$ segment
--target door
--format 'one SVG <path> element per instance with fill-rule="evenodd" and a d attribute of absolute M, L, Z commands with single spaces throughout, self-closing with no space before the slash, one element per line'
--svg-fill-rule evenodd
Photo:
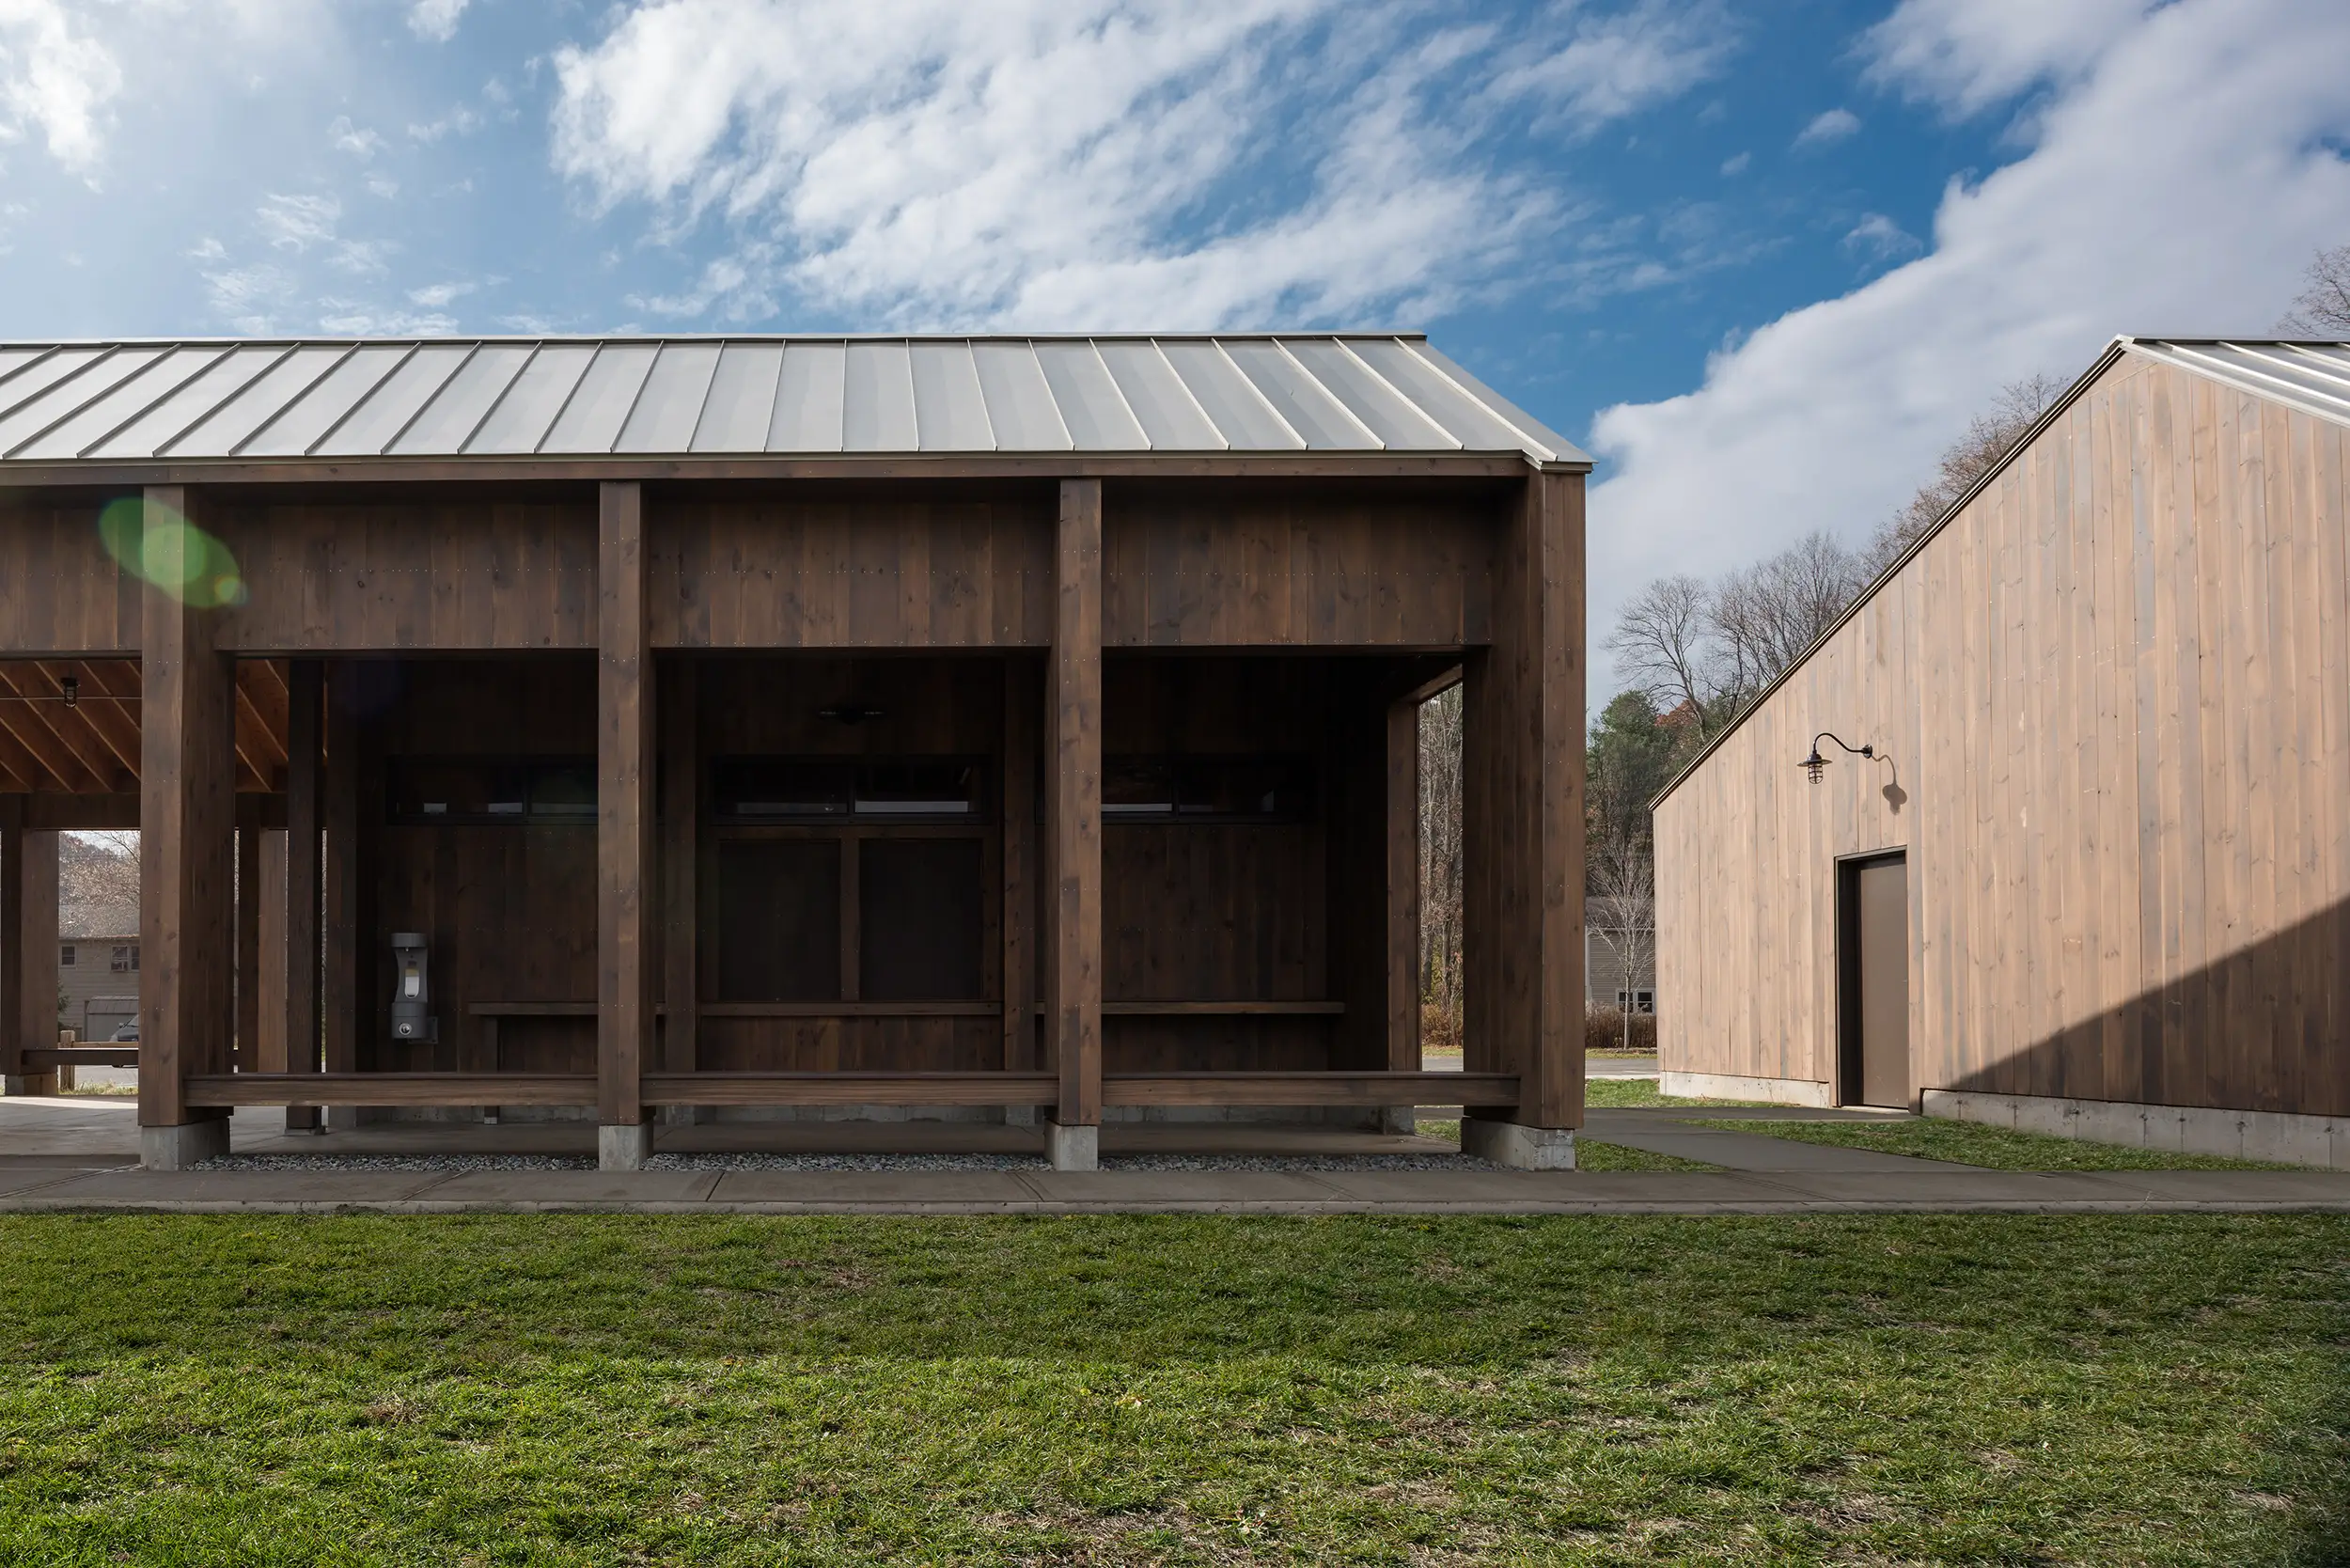
<path fill-rule="evenodd" d="M 1840 1032 L 1841 1102 L 1875 1106 L 1906 1107 L 1911 1102 L 1908 985 L 1909 963 L 1905 855 L 1898 854 L 1842 863 L 1840 878 Z"/>

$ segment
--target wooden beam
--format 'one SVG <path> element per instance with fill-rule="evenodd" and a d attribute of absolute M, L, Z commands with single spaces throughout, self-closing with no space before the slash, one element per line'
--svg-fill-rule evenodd
<path fill-rule="evenodd" d="M 1452 1073 L 1383 1072 L 1203 1072 L 1110 1075 L 1104 1077 L 1104 1103 L 1113 1105 L 1229 1105 L 1371 1106 L 1507 1103 L 1520 1097 L 1522 1090 L 1516 1075 Z"/>
<path fill-rule="evenodd" d="M 596 1104 L 596 1078 L 588 1074 L 417 1073 L 306 1074 L 240 1074 L 198 1075 L 188 1082 L 189 1104 L 201 1106 L 271 1105 L 396 1106 L 559 1105 L 581 1106 Z"/>
<path fill-rule="evenodd" d="M 1032 661 L 1016 656 L 1005 660 L 1002 732 L 1002 872 L 1001 964 L 1004 1033 L 1002 1065 L 1006 1072 L 1029 1072 L 1036 1068 L 1037 867 L 1036 792 L 1039 762 L 1042 685 Z"/>
<path fill-rule="evenodd" d="M 1580 476 L 1540 473 L 1501 520 L 1492 646 L 1468 663 L 1465 696 L 1464 817 L 1466 1065 L 1471 1072 L 1516 1074 L 1522 1082 L 1515 1105 L 1482 1107 L 1540 1129 L 1579 1126 L 1583 1112 L 1584 816 L 1583 497 Z"/>
<path fill-rule="evenodd" d="M 285 760 L 261 713 L 257 710 L 241 681 L 235 687 L 235 730 L 240 788 L 265 791 L 272 789 L 275 773 Z"/>
<path fill-rule="evenodd" d="M 601 484 L 599 492 L 598 823 L 598 1104 L 600 1122 L 606 1126 L 640 1124 L 646 1118 L 640 1080 L 652 1058 L 656 975 L 651 952 L 654 855 L 652 798 L 654 694 L 649 632 L 648 554 L 642 487 L 633 482 Z"/>
<path fill-rule="evenodd" d="M 149 582 L 142 586 L 141 1055 L 138 1088 L 140 1124 L 164 1127 L 201 1120 L 186 1095 L 186 1079 L 227 1071 L 233 1028 L 234 687 L 232 659 L 214 648 L 214 617 L 167 588 Z M 192 513 L 202 493 L 177 487 L 155 487 L 144 494 L 148 530 L 202 521 Z"/>
<path fill-rule="evenodd" d="M 102 673 L 102 662 L 56 661 L 30 665 L 20 681 L 36 684 L 39 691 L 62 697 L 64 680 L 70 676 L 79 682 L 79 698 L 70 712 L 96 741 L 110 770 L 114 789 L 136 788 L 141 743 L 136 703 L 113 700 L 113 682 Z M 131 691 L 136 692 L 135 676 L 131 682 Z"/>
<path fill-rule="evenodd" d="M 648 1104 L 693 1105 L 858 1105 L 1012 1106 L 1051 1102 L 1058 1088 L 1056 1075 L 1044 1073 L 956 1072 L 911 1072 L 903 1073 L 713 1073 L 649 1075 L 644 1088 Z"/>
<path fill-rule="evenodd" d="M 1056 1119 L 1066 1125 L 1097 1125 L 1101 1120 L 1103 947 L 1102 914 L 1101 763 L 1103 492 L 1099 479 L 1072 479 L 1062 483 L 1056 536 L 1056 620 L 1043 704 L 1047 739 L 1045 765 L 1045 1045 L 1058 1082 Z"/>
<path fill-rule="evenodd" d="M 262 1009 L 260 976 L 262 891 L 261 830 L 240 829 L 235 834 L 234 1038 L 240 1066 L 250 1070 L 259 1062 L 258 1034 Z"/>
<path fill-rule="evenodd" d="M 663 933 L 663 1066 L 668 1073 L 692 1073 L 698 1064 L 698 846 L 699 762 L 697 667 L 682 658 L 667 671 L 668 684 L 659 724 L 662 740 L 664 837 L 661 857 L 666 902 L 666 929 Z"/>
<path fill-rule="evenodd" d="M 325 802 L 325 770 L 322 757 L 324 681 L 322 665 L 317 660 L 294 660 L 288 668 L 288 750 L 283 896 L 281 1022 L 286 1071 L 315 1072 L 321 1067 L 321 917 L 326 884 L 321 846 Z M 315 1109 L 298 1105 L 289 1110 L 289 1128 L 306 1129 L 317 1125 Z"/>
<path fill-rule="evenodd" d="M 1420 943 L 1419 698 L 1415 696 L 1387 706 L 1385 731 L 1385 962 L 1384 965 L 1386 1062 L 1389 1071 L 1417 1072 L 1421 1068 Z"/>
<path fill-rule="evenodd" d="M 29 759 L 53 788 L 69 792 L 102 792 L 116 782 L 88 764 L 65 742 L 43 711 L 52 704 L 11 699 L 20 695 L 5 662 L 0 662 L 0 731 L 12 743 L 13 752 L 8 759 L 12 771 L 20 771 L 18 758 Z"/>

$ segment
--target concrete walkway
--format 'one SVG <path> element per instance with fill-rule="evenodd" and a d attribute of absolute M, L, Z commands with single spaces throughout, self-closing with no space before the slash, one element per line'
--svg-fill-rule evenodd
<path fill-rule="evenodd" d="M 1593 1110 L 1587 1138 L 1699 1159 L 1726 1168 L 1702 1173 L 1540 1173 L 1482 1169 L 1121 1169 L 1066 1174 L 1046 1169 L 672 1171 L 365 1169 L 145 1171 L 135 1168 L 135 1107 L 116 1100 L 0 1100 L 0 1212 L 377 1213 L 545 1212 L 921 1215 L 1136 1213 L 1308 1214 L 1745 1214 L 1946 1212 L 2070 1213 L 2350 1211 L 2350 1173 L 2240 1171 L 2003 1172 L 1684 1125 L 1684 1118 L 1724 1118 L 1719 1107 Z M 933 1122 L 713 1123 L 660 1129 L 660 1148 L 671 1152 L 1037 1152 L 1042 1141 L 1034 1128 Z M 231 1121 L 236 1152 L 395 1158 L 478 1152 L 592 1154 L 595 1129 L 582 1122 L 376 1126 L 327 1136 L 286 1135 L 280 1119 L 262 1112 Z M 1373 1153 L 1445 1156 L 1452 1147 L 1428 1138 L 1318 1128 L 1126 1123 L 1104 1127 L 1104 1154 L 1277 1154 L 1300 1159 Z M 1810 1112 L 1803 1119 L 1884 1120 L 1883 1113 Z"/>

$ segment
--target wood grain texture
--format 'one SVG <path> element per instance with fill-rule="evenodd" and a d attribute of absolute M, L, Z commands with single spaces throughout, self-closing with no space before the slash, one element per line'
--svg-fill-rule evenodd
<path fill-rule="evenodd" d="M 0 653 L 33 653 L 43 657 L 112 654 L 137 657 L 144 621 L 140 582 L 115 563 L 102 541 L 98 523 L 102 503 L 77 499 L 51 503 L 35 500 L 21 490 L 0 498 Z M 137 501 L 126 498 L 113 504 L 135 508 Z"/>
<path fill-rule="evenodd" d="M 1056 1116 L 1063 1124 L 1087 1125 L 1100 1122 L 1104 964 L 1103 843 L 1101 812 L 1102 758 L 1103 495 L 1100 481 L 1080 479 L 1062 484 L 1055 553 L 1056 611 L 1044 703 L 1045 756 L 1044 1043 L 1059 1086 Z"/>
<path fill-rule="evenodd" d="M 1001 771 L 1002 775 L 1000 964 L 1004 1037 L 1002 1068 L 1009 1072 L 1028 1072 L 1037 1064 L 1039 838 L 1038 831 L 1038 772 L 1041 764 L 1042 673 L 1032 659 L 1009 657 L 1003 666 Z"/>
<path fill-rule="evenodd" d="M 1045 647 L 1053 634 L 1053 492 L 1046 486 L 899 490 L 814 485 L 760 494 L 665 493 L 653 506 L 652 641 L 663 649 Z"/>
<path fill-rule="evenodd" d="M 138 1085 L 141 1125 L 173 1125 L 195 1120 L 185 1090 L 186 1078 L 228 1071 L 234 1025 L 234 674 L 231 658 L 212 644 L 213 616 L 160 587 L 146 585 L 143 593 L 142 651 L 141 1058 Z M 143 497 L 149 527 L 180 518 L 200 525 L 208 519 L 199 491 L 158 487 Z"/>
<path fill-rule="evenodd" d="M 18 1006 L 13 1014 L 13 1035 L 26 1050 L 55 1047 L 58 1042 L 58 946 L 59 834 L 29 828 L 21 834 L 19 866 L 10 883 L 23 906 L 17 928 L 23 965 Z"/>
<path fill-rule="evenodd" d="M 1405 492 L 1400 487 L 1130 484 L 1112 487 L 1104 543 L 1104 642 L 1114 648 L 1350 646 L 1453 648 L 1487 641 L 1493 616 L 1495 521 L 1502 510 L 1499 488 Z"/>
<path fill-rule="evenodd" d="M 282 984 L 278 1031 L 285 1047 L 282 1071 L 316 1071 L 321 1065 L 321 935 L 325 886 L 322 837 L 325 823 L 324 683 L 322 666 L 317 660 L 295 660 L 288 669 L 286 831 L 283 837 L 282 945 L 278 960 Z"/>
<path fill-rule="evenodd" d="M 0 1074 L 18 1076 L 26 1071 L 23 1051 L 28 1043 L 15 1024 L 25 1011 L 28 981 L 24 934 L 25 831 L 22 824 L 22 799 L 0 796 Z"/>
<path fill-rule="evenodd" d="M 1497 566 L 1493 645 L 1465 665 L 1464 767 L 1465 1057 L 1470 1072 L 1516 1074 L 1522 1097 L 1507 1115 L 1543 1128 L 1578 1126 L 1583 1110 L 1583 835 L 1584 831 L 1583 494 L 1580 475 L 1533 476 L 1504 525 Z"/>
<path fill-rule="evenodd" d="M 590 649 L 596 646 L 597 525 L 590 505 L 566 501 L 408 499 L 360 504 L 315 498 L 226 509 L 217 515 L 218 532 L 239 563 L 251 598 L 221 617 L 221 645 L 244 651 L 365 651 Z"/>
<path fill-rule="evenodd" d="M 1466 1104 L 1506 1105 L 1522 1097 L 1523 1090 L 1514 1075 L 1457 1073 L 1327 1071 L 1300 1073 L 1246 1072 L 1204 1072 L 1158 1074 L 1112 1074 L 1104 1080 L 1104 1103 L 1113 1105 L 1276 1106 L 1370 1106 Z"/>
<path fill-rule="evenodd" d="M 664 928 L 661 933 L 663 979 L 662 1066 L 668 1073 L 690 1073 L 696 1069 L 698 1020 L 700 765 L 698 736 L 698 668 L 682 659 L 664 671 L 662 709 L 657 725 L 661 737 L 662 841 L 660 857 L 665 894 Z"/>
<path fill-rule="evenodd" d="M 1661 1044 L 1668 1069 L 1833 1082 L 1835 1067 L 1835 859 L 1906 846 L 1910 870 L 1912 1084 L 1926 1088 L 2330 1115 L 2350 1114 L 2350 580 L 2342 428 L 2127 354 L 2032 442 L 1664 801 L 1657 813 Z M 1838 759 L 1816 787 L 1794 765 L 1820 729 L 1878 745 L 1886 763 Z"/>
<path fill-rule="evenodd" d="M 597 1103 L 596 1079 L 592 1074 L 368 1072 L 353 1074 L 239 1074 L 196 1075 L 188 1081 L 187 1097 L 190 1105 L 209 1107 L 297 1105 L 364 1106 L 463 1106 L 485 1105 L 582 1106 Z"/>
<path fill-rule="evenodd" d="M 287 1022 L 290 1009 L 287 1006 L 289 943 L 287 939 L 288 905 L 288 831 L 284 829 L 259 830 L 258 857 L 257 1007 L 254 1057 L 239 1061 L 243 1070 L 281 1073 L 290 1070 Z M 314 1043 L 307 1070 L 316 1066 Z M 315 962 L 311 984 L 315 995 Z"/>
<path fill-rule="evenodd" d="M 653 810 L 655 693 L 649 623 L 648 557 L 642 486 L 609 482 L 601 487 L 599 535 L 599 640 L 597 695 L 597 868 L 599 1117 L 605 1125 L 635 1124 L 645 1119 L 639 1081 L 655 1058 L 654 1015 L 658 975 L 653 949 L 657 896 Z"/>

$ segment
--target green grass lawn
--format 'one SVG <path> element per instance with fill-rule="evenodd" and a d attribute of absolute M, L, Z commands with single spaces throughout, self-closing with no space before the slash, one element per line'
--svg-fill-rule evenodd
<path fill-rule="evenodd" d="M 1782 1219 L 1082 1217 L 953 1220 L 528 1215 L 445 1217 L 17 1216 L 0 1223 L 0 1561 L 11 1563 L 1624 1563 L 2338 1564 L 2350 1560 L 2350 1220 L 2325 1216 L 1814 1216 Z"/>
<path fill-rule="evenodd" d="M 1887 1123 L 1823 1121 L 1699 1121 L 1697 1124 L 1819 1144 L 1875 1150 L 1886 1152 L 2000 1169 L 2054 1170 L 2186 1169 L 2279 1169 L 2294 1168 L 2217 1157 L 2095 1143 L 1949 1120 L 1932 1119 Z"/>
<path fill-rule="evenodd" d="M 1695 1107 L 1710 1105 L 1751 1105 L 1764 1103 L 1734 1100 L 1665 1097 L 1659 1093 L 1657 1080 L 1589 1078 L 1586 1082 L 1586 1105 L 1605 1108 L 1641 1107 Z"/>

